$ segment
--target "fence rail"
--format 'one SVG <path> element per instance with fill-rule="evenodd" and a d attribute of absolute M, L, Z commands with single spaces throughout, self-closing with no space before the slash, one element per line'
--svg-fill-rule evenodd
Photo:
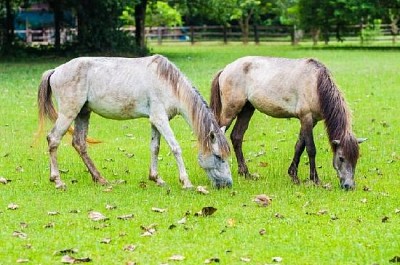
<path fill-rule="evenodd" d="M 242 33 L 239 26 L 224 27 L 222 26 L 208 26 L 171 27 L 154 27 L 146 28 L 145 35 L 148 41 L 160 44 L 164 42 L 190 42 L 192 43 L 206 41 L 212 41 L 231 42 L 242 41 Z M 389 41 L 396 43 L 397 35 L 392 35 L 390 24 L 383 24 L 374 29 L 369 28 L 365 25 L 355 25 L 342 27 L 339 32 L 321 32 L 319 37 L 320 41 L 327 39 L 331 40 L 350 41 Z M 248 41 L 261 42 L 292 42 L 296 41 L 305 42 L 313 40 L 311 34 L 299 30 L 292 26 L 254 26 L 249 30 Z M 54 29 L 49 28 L 40 30 L 20 30 L 14 32 L 23 40 L 30 44 L 54 44 Z M 61 33 L 61 43 L 70 42 L 76 39 L 77 31 L 75 28 L 63 29 Z M 135 32 L 135 27 L 125 27 L 121 29 L 134 36 Z M 364 29 L 364 34 L 360 34 Z"/>

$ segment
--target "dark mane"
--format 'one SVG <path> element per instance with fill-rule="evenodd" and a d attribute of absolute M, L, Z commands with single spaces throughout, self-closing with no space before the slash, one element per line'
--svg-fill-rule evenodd
<path fill-rule="evenodd" d="M 160 55 L 156 55 L 152 61 L 152 62 L 157 64 L 157 73 L 160 78 L 167 81 L 173 89 L 174 93 L 180 100 L 186 108 L 189 119 L 198 139 L 199 146 L 204 153 L 210 153 L 211 151 L 212 138 L 210 132 L 214 132 L 215 138 L 220 149 L 222 158 L 227 158 L 230 153 L 229 145 L 223 133 L 220 129 L 214 115 L 210 110 L 206 102 L 195 87 L 193 87 L 189 81 L 179 69 L 167 59 Z"/>
<path fill-rule="evenodd" d="M 359 149 L 357 140 L 352 132 L 351 123 L 351 114 L 341 93 L 335 84 L 327 68 L 321 63 L 313 59 L 309 59 L 308 62 L 314 66 L 317 72 L 317 90 L 320 103 L 320 107 L 325 123 L 326 130 L 329 138 L 332 149 L 335 151 L 337 146 L 332 142 L 335 140 L 340 140 L 340 145 L 343 149 L 343 152 L 350 161 L 355 164 L 359 156 Z"/>

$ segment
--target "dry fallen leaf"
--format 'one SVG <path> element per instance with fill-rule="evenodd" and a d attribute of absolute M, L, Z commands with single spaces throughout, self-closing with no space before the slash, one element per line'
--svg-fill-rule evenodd
<path fill-rule="evenodd" d="M 160 213 L 162 213 L 166 212 L 167 209 L 160 208 L 154 207 L 152 207 L 152 211 Z"/>
<path fill-rule="evenodd" d="M 214 262 L 217 263 L 221 262 L 220 261 L 220 259 L 216 257 L 208 259 L 207 258 L 204 262 L 204 264 L 210 264 Z"/>
<path fill-rule="evenodd" d="M 395 214 L 399 214 L 400 213 L 400 209 L 395 208 L 397 209 L 395 209 Z"/>
<path fill-rule="evenodd" d="M 12 235 L 13 237 L 17 237 L 23 239 L 27 238 L 27 234 L 20 231 L 14 231 Z"/>
<path fill-rule="evenodd" d="M 268 196 L 264 194 L 259 194 L 261 195 L 256 195 L 254 199 L 252 200 L 261 206 L 267 206 L 271 203 L 272 199 Z"/>
<path fill-rule="evenodd" d="M 57 251 L 56 251 L 52 254 L 55 255 L 60 256 L 62 255 L 71 254 L 75 254 L 79 251 L 76 249 L 65 249 Z"/>
<path fill-rule="evenodd" d="M 273 257 L 272 260 L 274 262 L 278 262 L 278 263 L 282 262 L 283 259 L 280 257 Z"/>
<path fill-rule="evenodd" d="M 124 246 L 123 250 L 126 251 L 133 252 L 136 248 L 136 246 L 134 245 L 128 245 Z"/>
<path fill-rule="evenodd" d="M 134 214 L 128 214 L 126 215 L 118 216 L 117 219 L 124 220 L 128 220 L 134 218 Z"/>
<path fill-rule="evenodd" d="M 213 214 L 217 209 L 213 207 L 209 206 L 210 207 L 203 207 L 201 211 L 195 213 L 195 216 L 209 216 Z"/>
<path fill-rule="evenodd" d="M 110 219 L 108 218 L 99 212 L 91 211 L 90 211 L 88 215 L 89 218 L 93 221 L 104 221 Z"/>
<path fill-rule="evenodd" d="M 196 191 L 197 192 L 201 194 L 207 195 L 208 193 L 209 195 L 209 191 L 205 188 L 207 187 L 201 186 L 197 186 Z"/>
<path fill-rule="evenodd" d="M 327 183 L 322 186 L 322 187 L 327 190 L 331 190 L 332 188 L 332 187 L 331 183 Z"/>
<path fill-rule="evenodd" d="M 9 210 L 15 210 L 19 208 L 20 207 L 16 204 L 12 203 L 10 203 L 7 208 Z"/>
<path fill-rule="evenodd" d="M 49 211 L 48 214 L 49 215 L 51 216 L 58 215 L 61 213 L 57 211 Z"/>
<path fill-rule="evenodd" d="M 279 213 L 275 213 L 274 216 L 279 219 L 283 219 L 285 217 L 283 215 Z"/>
<path fill-rule="evenodd" d="M 239 259 L 243 262 L 249 262 L 252 260 L 250 258 L 246 257 L 242 257 Z"/>
<path fill-rule="evenodd" d="M 176 222 L 179 224 L 185 224 L 187 221 L 187 217 L 186 216 L 181 219 Z"/>
<path fill-rule="evenodd" d="M 19 263 L 28 263 L 29 261 L 29 259 L 21 258 L 19 258 L 19 260 L 18 258 L 16 262 Z"/>
<path fill-rule="evenodd" d="M 363 203 L 367 203 L 367 199 L 365 198 L 364 198 L 360 200 L 362 204 Z"/>
<path fill-rule="evenodd" d="M 327 211 L 329 210 L 323 209 L 322 209 L 316 213 L 318 214 L 316 215 L 323 215 L 329 212 Z"/>
<path fill-rule="evenodd" d="M 104 207 L 108 210 L 113 210 L 117 208 L 117 206 L 108 204 Z"/>
<path fill-rule="evenodd" d="M 111 243 L 111 238 L 103 238 L 100 242 L 100 243 L 104 244 L 108 244 Z"/>
<path fill-rule="evenodd" d="M 382 219 L 383 224 L 384 223 L 387 223 L 389 221 L 389 217 L 388 216 L 384 216 Z"/>
<path fill-rule="evenodd" d="M 394 256 L 393 258 L 389 260 L 389 262 L 394 263 L 400 263 L 400 256 Z"/>
<path fill-rule="evenodd" d="M 54 222 L 50 222 L 48 223 L 42 227 L 46 228 L 52 228 L 56 225 L 55 224 Z"/>
<path fill-rule="evenodd" d="M 144 232 L 140 235 L 144 237 L 149 236 L 153 236 L 156 232 L 156 230 L 157 224 L 152 224 L 148 226 L 143 226 L 143 225 L 140 227 Z"/>
<path fill-rule="evenodd" d="M 263 228 L 259 230 L 259 234 L 262 235 L 266 234 L 266 229 Z"/>
<path fill-rule="evenodd" d="M 0 183 L 3 184 L 8 184 L 6 183 L 10 182 L 12 181 L 3 177 L 0 177 Z"/>
<path fill-rule="evenodd" d="M 75 258 L 71 256 L 67 255 L 66 255 L 62 257 L 61 260 L 62 263 L 73 264 L 78 263 L 89 262 L 93 261 L 91 259 L 87 257 L 85 258 Z"/>
<path fill-rule="evenodd" d="M 180 255 L 174 255 L 170 257 L 169 256 L 169 260 L 174 261 L 182 261 L 186 258 L 184 256 Z"/>

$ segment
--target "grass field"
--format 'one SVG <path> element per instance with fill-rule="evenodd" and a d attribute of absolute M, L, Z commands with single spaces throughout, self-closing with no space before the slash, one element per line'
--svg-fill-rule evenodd
<path fill-rule="evenodd" d="M 400 106 L 399 86 L 400 53 L 396 51 L 370 50 L 315 49 L 273 45 L 235 45 L 175 44 L 152 47 L 152 51 L 167 56 L 191 79 L 208 102 L 210 82 L 216 71 L 235 59 L 245 55 L 279 56 L 292 58 L 311 57 L 318 59 L 328 66 L 353 112 L 353 129 L 357 136 L 369 138 L 361 147 L 361 154 L 356 173 L 357 190 L 346 192 L 341 190 L 332 164 L 332 156 L 322 122 L 315 127 L 318 172 L 323 184 L 331 184 L 330 190 L 306 182 L 308 173 L 307 156 L 303 154 L 299 176 L 305 182 L 298 186 L 293 185 L 286 172 L 291 160 L 299 128 L 298 120 L 274 119 L 256 112 L 245 136 L 244 153 L 251 171 L 260 175 L 259 180 L 247 180 L 237 175 L 237 165 L 234 157 L 230 159 L 234 183 L 233 189 L 216 190 L 210 187 L 210 182 L 198 164 L 195 138 L 182 118 L 178 117 L 170 122 L 181 146 L 190 178 L 194 185 L 208 186 L 209 195 L 202 195 L 193 190 L 182 190 L 178 180 L 177 167 L 166 143 L 162 140 L 160 155 L 160 173 L 169 186 L 161 188 L 148 180 L 150 129 L 149 120 L 119 121 L 108 120 L 92 115 L 89 135 L 102 140 L 102 144 L 90 146 L 89 153 L 103 174 L 109 181 L 126 180 L 126 184 L 115 184 L 112 189 L 93 184 L 89 174 L 70 143 L 72 137 L 66 136 L 59 149 L 59 161 L 63 180 L 69 185 L 66 191 L 57 191 L 49 180 L 47 145 L 44 135 L 35 143 L 37 124 L 36 93 L 42 72 L 67 61 L 59 58 L 39 59 L 10 62 L 0 61 L 0 175 L 12 181 L 0 185 L 0 264 L 14 264 L 21 261 L 30 264 L 61 264 L 63 254 L 57 253 L 63 250 L 75 249 L 77 253 L 67 253 L 76 258 L 90 257 L 93 264 L 201 264 L 207 261 L 223 264 L 274 264 L 274 257 L 282 258 L 281 264 L 390 264 L 400 260 L 400 146 L 398 110 Z M 261 207 L 252 201 L 257 194 L 266 194 L 273 199 L 269 207 Z M 207 206 L 218 208 L 212 216 L 198 217 L 194 214 Z M 102 212 L 109 220 L 96 222 L 87 217 L 90 211 Z M 156 232 L 151 236 L 143 236 L 143 227 L 156 226 Z M 185 257 L 182 261 L 170 260 L 175 254 Z M 129 214 L 135 215 L 132 219 L 122 220 L 117 218 Z M 161 213 L 153 211 L 152 206 L 167 210 Z M 126 249 L 130 244 L 136 247 L 134 251 Z M 186 223 L 178 223 L 185 215 Z"/>

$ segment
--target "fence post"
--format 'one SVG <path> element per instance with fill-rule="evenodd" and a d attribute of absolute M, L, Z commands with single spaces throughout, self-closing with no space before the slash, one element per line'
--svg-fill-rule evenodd
<path fill-rule="evenodd" d="M 190 34 L 191 38 L 190 36 L 191 42 L 192 46 L 193 45 L 195 41 L 194 40 L 194 27 L 192 26 L 190 26 Z"/>
<path fill-rule="evenodd" d="M 223 26 L 223 40 L 224 44 L 227 44 L 228 40 L 227 35 L 227 27 L 225 23 Z"/>
<path fill-rule="evenodd" d="M 162 43 L 162 29 L 161 27 L 157 27 L 157 36 L 158 44 L 161 45 Z"/>
<path fill-rule="evenodd" d="M 259 40 L 258 27 L 256 23 L 253 24 L 254 34 L 254 39 L 256 44 L 259 44 Z"/>

